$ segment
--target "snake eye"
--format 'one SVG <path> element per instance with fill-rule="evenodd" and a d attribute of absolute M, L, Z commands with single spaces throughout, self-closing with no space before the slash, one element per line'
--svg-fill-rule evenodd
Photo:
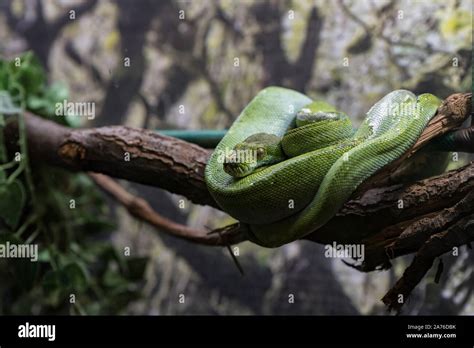
<path fill-rule="evenodd" d="M 260 159 L 258 160 L 262 159 L 265 154 L 265 149 L 261 147 L 257 149 L 257 159 Z"/>

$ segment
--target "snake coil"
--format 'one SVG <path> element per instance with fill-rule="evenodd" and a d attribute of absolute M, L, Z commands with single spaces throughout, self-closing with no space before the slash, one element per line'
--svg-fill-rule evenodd
<path fill-rule="evenodd" d="M 326 102 L 315 102 L 299 92 L 278 87 L 268 87 L 260 92 L 245 108 L 216 148 L 206 167 L 205 178 L 210 193 L 222 209 L 245 225 L 250 240 L 262 246 L 275 247 L 291 242 L 317 230 L 333 217 L 362 182 L 386 165 L 397 159 L 414 144 L 440 105 L 440 100 L 432 94 L 423 94 L 418 97 L 406 90 L 396 90 L 386 95 L 371 108 L 358 130 L 354 131 L 347 117 L 330 117 L 322 122 L 307 122 L 303 116 L 298 123 L 295 116 L 311 106 L 312 112 L 323 113 L 338 112 Z M 241 178 L 229 175 L 223 162 L 227 158 L 225 154 L 231 153 L 250 137 L 252 146 L 260 140 L 260 134 L 266 134 L 278 139 L 286 157 L 279 162 L 266 165 Z M 262 141 L 264 147 L 267 136 Z"/>

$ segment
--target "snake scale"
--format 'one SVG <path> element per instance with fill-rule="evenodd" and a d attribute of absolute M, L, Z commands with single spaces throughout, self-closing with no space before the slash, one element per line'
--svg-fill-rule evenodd
<path fill-rule="evenodd" d="M 359 128 L 354 130 L 348 117 L 326 102 L 314 101 L 299 92 L 279 87 L 268 87 L 261 91 L 245 108 L 232 125 L 211 156 L 205 171 L 205 180 L 211 194 L 221 208 L 244 226 L 250 240 L 264 247 L 277 247 L 295 240 L 317 230 L 333 217 L 362 182 L 381 168 L 398 158 L 414 144 L 440 105 L 440 100 L 430 93 L 417 96 L 407 90 L 396 90 L 386 95 L 372 107 Z M 253 154 L 253 156 L 241 156 L 241 154 Z"/>

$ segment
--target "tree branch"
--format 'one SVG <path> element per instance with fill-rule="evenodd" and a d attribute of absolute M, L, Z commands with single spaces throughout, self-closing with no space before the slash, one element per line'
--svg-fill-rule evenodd
<path fill-rule="evenodd" d="M 389 268 L 391 259 L 408 253 L 417 252 L 415 258 L 402 277 L 383 299 L 389 309 L 400 310 L 401 304 L 397 301 L 400 294 L 406 299 L 417 284 L 431 267 L 435 259 L 453 247 L 474 241 L 474 161 L 462 168 L 431 178 L 406 185 L 392 185 L 390 178 L 402 161 L 410 157 L 430 140 L 461 125 L 468 116 L 471 108 L 471 93 L 452 95 L 446 99 L 415 145 L 398 160 L 382 169 L 364 183 L 333 219 L 320 229 L 305 238 L 320 243 L 363 243 L 366 247 L 364 264 L 355 267 L 362 271 Z M 158 187 L 187 197 L 195 203 L 219 207 L 207 191 L 204 179 L 204 170 L 210 154 L 207 150 L 186 142 L 149 131 L 120 126 L 85 129 L 71 129 L 27 113 L 25 117 L 29 151 L 33 163 L 39 161 L 73 170 L 91 171 Z M 243 242 L 247 238 L 236 223 L 211 234 L 172 222 L 153 211 L 146 201 L 130 194 L 112 180 L 99 174 L 90 174 L 100 187 L 126 207 L 132 215 L 176 237 L 207 245 L 227 245 Z M 18 151 L 18 127 L 16 121 L 11 118 L 5 129 L 5 138 L 10 151 Z M 403 210 L 398 207 L 399 201 L 403 201 Z M 347 226 L 351 226 L 351 233 L 347 233 Z"/>
<path fill-rule="evenodd" d="M 454 247 L 458 247 L 471 241 L 474 240 L 474 214 L 464 218 L 448 229 L 444 232 L 438 233 L 430 237 L 428 241 L 421 246 L 411 264 L 405 271 L 403 275 L 388 293 L 384 296 L 382 300 L 387 306 L 389 310 L 393 309 L 399 311 L 409 296 L 411 292 L 422 279 L 432 266 L 435 259 L 439 256 L 450 251 Z M 398 301 L 401 294 L 403 301 Z"/>
<path fill-rule="evenodd" d="M 369 272 L 379 268 L 389 268 L 391 259 L 414 252 L 420 248 L 431 236 L 448 228 L 464 217 L 474 213 L 474 179 L 472 176 L 474 169 L 474 162 L 463 172 L 471 172 L 470 183 L 467 194 L 458 202 L 452 206 L 425 214 L 421 214 L 414 218 L 408 219 L 394 225 L 381 230 L 381 232 L 363 241 L 366 247 L 364 263 L 358 269 L 365 272 Z"/>
<path fill-rule="evenodd" d="M 92 171 L 131 181 L 162 188 L 168 191 L 185 196 L 195 203 L 219 207 L 208 192 L 204 179 L 204 171 L 210 152 L 200 147 L 174 138 L 164 136 L 151 131 L 120 126 L 116 126 L 86 129 L 71 129 L 27 113 L 25 119 L 31 159 L 73 170 Z M 351 242 L 351 236 L 368 237 L 389 226 L 451 206 L 460 200 L 473 185 L 473 175 L 471 167 L 445 174 L 440 177 L 405 186 L 387 186 L 383 188 L 372 188 L 388 182 L 386 172 L 394 166 L 390 166 L 372 179 L 370 179 L 363 194 L 356 194 L 328 224 L 305 238 L 321 243 L 328 243 L 335 240 Z M 470 94 L 449 96 L 439 109 L 438 115 L 434 118 L 413 148 L 418 148 L 438 133 L 442 133 L 457 126 L 468 116 L 466 110 L 470 110 Z M 18 132 L 16 122 L 10 122 L 5 131 L 7 143 L 12 151 L 16 148 Z M 347 236 L 343 227 L 351 225 L 355 232 Z M 406 208 L 401 211 L 395 207 L 401 198 Z M 412 154 L 413 150 L 407 152 L 406 156 Z M 375 179 L 380 180 L 374 185 Z"/>
<path fill-rule="evenodd" d="M 125 207 L 132 216 L 147 223 L 161 231 L 176 237 L 200 244 L 212 246 L 223 246 L 243 242 L 243 236 L 234 234 L 210 234 L 205 231 L 200 230 L 176 223 L 162 216 L 153 210 L 149 204 L 142 198 L 134 196 L 128 192 L 114 180 L 102 174 L 94 173 L 89 173 L 89 175 L 101 189 L 111 196 Z"/>
<path fill-rule="evenodd" d="M 218 207 L 208 192 L 204 180 L 204 171 L 209 155 L 209 151 L 195 145 L 173 138 L 161 135 L 151 131 L 121 126 L 116 126 L 85 129 L 70 129 L 26 112 L 25 118 L 30 154 L 32 159 L 76 171 L 92 171 L 139 183 L 163 188 L 171 192 L 185 196 L 195 203 Z M 16 122 L 10 122 L 5 130 L 7 144 L 12 150 L 16 150 L 18 131 Z"/>
<path fill-rule="evenodd" d="M 362 241 L 368 244 L 367 248 L 372 245 L 379 251 L 378 243 L 381 238 L 384 242 L 389 238 L 396 238 L 408 222 L 415 220 L 456 204 L 470 191 L 474 190 L 474 162 L 459 169 L 445 173 L 437 177 L 431 178 L 407 185 L 397 185 L 370 189 L 348 201 L 333 219 L 315 233 L 310 234 L 305 238 L 320 243 L 332 243 L 333 239 L 343 243 L 358 243 Z M 351 226 L 351 233 L 347 233 L 347 226 Z M 403 202 L 403 208 L 399 208 L 399 202 Z M 370 254 L 370 248 L 366 250 L 366 254 Z"/>
<path fill-rule="evenodd" d="M 404 161 L 411 157 L 421 148 L 434 138 L 443 135 L 461 125 L 471 114 L 472 100 L 472 93 L 457 93 L 451 95 L 445 99 L 439 107 L 436 115 L 429 123 L 415 144 L 403 155 L 389 165 L 383 168 L 358 188 L 358 192 L 363 192 L 369 188 L 390 185 L 391 183 L 390 178 L 400 165 Z"/>

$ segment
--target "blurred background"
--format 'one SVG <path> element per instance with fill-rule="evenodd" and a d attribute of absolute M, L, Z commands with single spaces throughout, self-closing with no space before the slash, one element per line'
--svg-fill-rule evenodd
<path fill-rule="evenodd" d="M 28 50 L 33 52 L 44 69 L 49 83 L 60 83 L 69 90 L 69 101 L 96 103 L 96 117 L 92 120 L 82 119 L 78 126 L 87 127 L 119 124 L 152 129 L 223 129 L 229 127 L 246 104 L 265 86 L 278 85 L 298 90 L 312 97 L 326 99 L 348 114 L 356 125 L 363 119 L 370 106 L 391 90 L 402 88 L 418 93 L 430 92 L 443 99 L 452 93 L 470 91 L 472 83 L 472 0 L 389 0 L 287 1 L 283 0 L 231 1 L 124 0 L 78 1 L 0 0 L 0 57 L 9 60 Z M 308 242 L 295 242 L 272 251 L 247 243 L 240 244 L 238 257 L 246 275 L 241 276 L 226 249 L 206 247 L 171 238 L 135 220 L 120 206 L 116 206 L 80 174 L 71 174 L 47 168 L 47 174 L 60 200 L 78 186 L 61 184 L 66 180 L 82 185 L 78 192 L 92 205 L 101 207 L 100 212 L 78 211 L 82 224 L 73 224 L 69 215 L 43 216 L 47 224 L 54 220 L 58 231 L 69 230 L 75 237 L 63 240 L 62 247 L 49 247 L 36 270 L 26 270 L 17 264 L 0 267 L 1 314 L 51 313 L 94 314 L 304 314 L 329 315 L 387 314 L 380 299 L 402 273 L 412 256 L 396 259 L 392 270 L 364 274 L 346 266 L 338 259 L 325 259 L 323 246 Z M 459 257 L 445 257 L 441 283 L 433 284 L 435 269 L 421 282 L 404 308 L 404 314 L 474 314 L 474 254 L 463 249 Z M 127 190 L 145 198 L 156 211 L 173 220 L 197 228 L 222 226 L 232 221 L 225 214 L 209 207 L 193 205 L 184 198 L 158 189 L 121 181 Z M 131 247 L 134 261 L 125 266 L 120 254 L 124 247 Z M 64 266 L 66 276 L 49 266 L 53 259 Z M 68 302 L 70 293 L 77 294 L 77 302 L 71 306 Z M 27 282 L 14 277 L 20 273 L 32 276 Z M 461 155 L 457 167 L 468 161 L 467 156 Z M 42 182 L 45 192 L 51 193 L 53 188 Z M 184 304 L 179 301 L 181 293 L 185 295 Z M 289 303 L 289 295 L 294 295 L 294 303 Z"/>

